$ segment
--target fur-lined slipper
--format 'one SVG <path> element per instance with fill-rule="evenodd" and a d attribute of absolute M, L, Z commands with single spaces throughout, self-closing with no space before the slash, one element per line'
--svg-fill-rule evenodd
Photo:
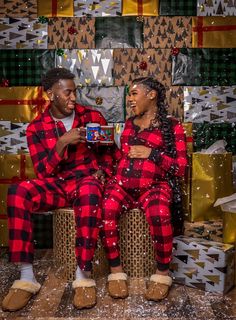
<path fill-rule="evenodd" d="M 34 295 L 39 292 L 41 286 L 37 281 L 36 283 L 23 280 L 15 280 L 7 295 L 4 299 L 2 303 L 2 310 L 5 311 L 16 311 L 21 309 L 26 306 L 29 301 L 32 297 Z"/>
<path fill-rule="evenodd" d="M 172 279 L 170 276 L 166 275 L 163 275 L 155 274 L 150 277 L 150 281 L 148 285 L 148 287 L 145 294 L 145 298 L 148 300 L 157 301 L 161 300 L 167 297 L 170 288 L 172 284 Z"/>
<path fill-rule="evenodd" d="M 119 298 L 123 299 L 127 297 L 128 297 L 129 293 L 128 293 L 127 274 L 122 272 L 118 272 L 120 273 L 111 273 L 108 277 L 108 289 L 109 295 L 113 298 Z"/>
<path fill-rule="evenodd" d="M 75 292 L 73 300 L 73 304 L 77 309 L 90 308 L 91 308 L 96 305 L 96 284 L 94 280 L 93 279 L 85 278 L 87 279 L 82 279 L 73 281 L 72 286 Z"/>

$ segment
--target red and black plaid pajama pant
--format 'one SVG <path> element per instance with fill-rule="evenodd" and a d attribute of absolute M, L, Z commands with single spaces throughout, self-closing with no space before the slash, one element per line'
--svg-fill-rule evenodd
<path fill-rule="evenodd" d="M 119 237 L 119 229 L 118 227 L 120 214 L 125 210 L 137 207 L 144 211 L 150 227 L 150 231 L 154 245 L 157 267 L 161 271 L 168 270 L 172 255 L 173 237 L 171 221 L 170 205 L 172 193 L 170 186 L 166 183 L 161 183 L 152 187 L 148 190 L 141 192 L 134 198 L 130 195 L 134 195 L 134 189 L 126 191 L 118 184 L 114 181 L 110 181 L 107 186 L 104 194 L 103 207 L 103 213 L 102 217 L 103 223 L 103 228 L 101 234 L 104 247 L 106 251 L 110 266 L 115 267 L 120 265 L 120 255 L 118 243 Z"/>
<path fill-rule="evenodd" d="M 47 178 L 43 180 L 34 179 L 11 185 L 8 191 L 8 215 L 9 237 L 9 258 L 11 262 L 19 262 L 32 263 L 34 254 L 33 241 L 33 236 L 32 232 L 33 228 L 31 216 L 32 212 L 46 211 L 68 206 L 72 206 L 75 214 L 76 230 L 76 244 L 75 251 L 79 267 L 83 270 L 87 271 L 91 271 L 93 257 L 101 224 L 101 211 L 103 187 L 97 179 L 91 176 L 82 178 L 66 180 L 55 178 Z"/>

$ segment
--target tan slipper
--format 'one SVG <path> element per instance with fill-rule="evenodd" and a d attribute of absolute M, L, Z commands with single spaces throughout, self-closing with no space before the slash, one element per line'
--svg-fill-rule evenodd
<path fill-rule="evenodd" d="M 167 297 L 170 288 L 172 284 L 172 279 L 170 276 L 166 275 L 163 275 L 155 274 L 150 277 L 150 281 L 148 285 L 148 287 L 145 294 L 145 298 L 148 300 L 157 301 L 161 300 Z"/>
<path fill-rule="evenodd" d="M 38 283 L 30 282 L 22 280 L 15 280 L 13 284 L 8 293 L 2 302 L 2 310 L 5 311 L 16 311 L 21 309 L 26 306 L 29 301 L 32 297 L 34 295 L 40 291 L 41 285 Z"/>
<path fill-rule="evenodd" d="M 127 297 L 128 297 L 129 293 L 128 293 L 127 274 L 122 272 L 118 272 L 120 273 L 111 273 L 108 277 L 108 291 L 109 295 L 113 298 L 119 298 L 123 299 Z"/>
<path fill-rule="evenodd" d="M 73 305 L 78 309 L 91 308 L 96 305 L 96 284 L 94 280 L 92 279 L 79 279 L 81 280 L 77 280 L 73 281 L 72 286 L 75 292 L 73 300 Z"/>

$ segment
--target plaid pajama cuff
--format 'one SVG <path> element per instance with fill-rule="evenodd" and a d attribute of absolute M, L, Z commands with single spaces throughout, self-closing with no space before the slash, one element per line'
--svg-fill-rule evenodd
<path fill-rule="evenodd" d="M 170 15 L 168 16 L 196 16 L 197 14 L 197 5 L 196 0 L 160 0 L 160 15 L 166 16 Z"/>

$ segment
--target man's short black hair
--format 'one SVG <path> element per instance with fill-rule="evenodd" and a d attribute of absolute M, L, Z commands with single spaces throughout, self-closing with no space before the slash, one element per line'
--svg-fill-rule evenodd
<path fill-rule="evenodd" d="M 49 89 L 56 83 L 60 80 L 67 79 L 74 79 L 75 77 L 75 76 L 70 70 L 63 68 L 57 68 L 59 67 L 51 69 L 42 77 L 42 86 L 43 86 L 45 91 Z"/>

